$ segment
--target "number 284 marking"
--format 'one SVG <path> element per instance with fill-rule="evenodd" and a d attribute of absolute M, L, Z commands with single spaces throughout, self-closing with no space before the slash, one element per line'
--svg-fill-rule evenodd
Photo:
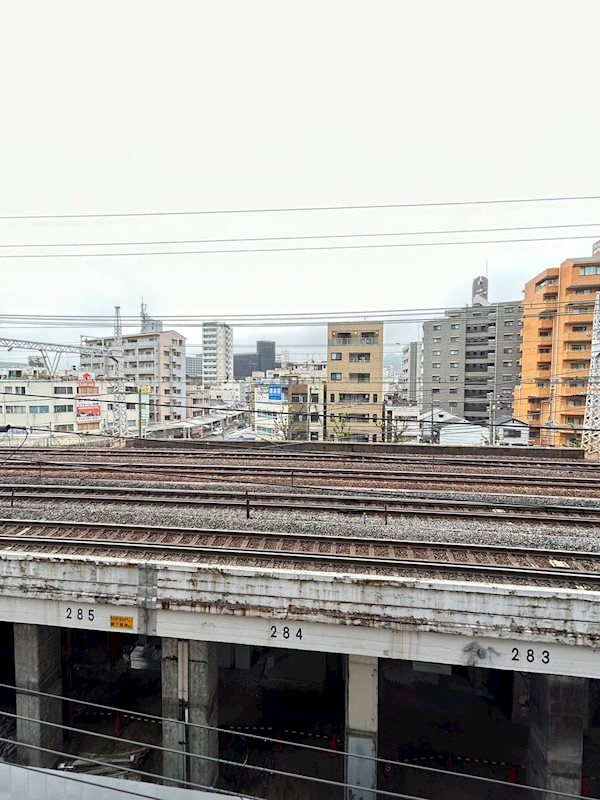
<path fill-rule="evenodd" d="M 288 626 L 284 626 L 279 628 L 273 624 L 270 629 L 270 638 L 276 639 L 277 638 L 289 639 L 293 637 L 302 640 L 302 628 L 293 629 Z"/>
<path fill-rule="evenodd" d="M 521 661 L 521 656 L 529 663 L 535 662 L 537 657 L 544 664 L 548 664 L 550 661 L 550 653 L 547 649 L 537 653 L 532 649 L 527 649 L 521 653 L 517 647 L 512 647 L 512 661 Z"/>

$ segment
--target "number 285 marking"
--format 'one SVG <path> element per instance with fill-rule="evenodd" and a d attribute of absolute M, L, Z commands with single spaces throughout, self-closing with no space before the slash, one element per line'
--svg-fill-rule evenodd
<path fill-rule="evenodd" d="M 277 638 L 289 639 L 293 637 L 302 640 L 302 630 L 300 627 L 294 630 L 288 626 L 284 626 L 279 628 L 275 625 L 271 625 L 270 632 L 270 638 L 276 639 Z"/>
<path fill-rule="evenodd" d="M 88 609 L 87 612 L 82 608 L 78 608 L 66 607 L 66 619 L 71 620 L 71 619 L 81 621 L 94 621 L 95 615 L 93 609 Z"/>

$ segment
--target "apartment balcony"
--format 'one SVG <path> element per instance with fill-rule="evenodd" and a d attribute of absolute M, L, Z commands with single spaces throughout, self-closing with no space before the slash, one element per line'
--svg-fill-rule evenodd
<path fill-rule="evenodd" d="M 591 329 L 587 331 L 578 331 L 580 332 L 572 331 L 567 332 L 562 336 L 565 342 L 587 342 L 591 340 L 592 334 Z"/>
<path fill-rule="evenodd" d="M 563 383 L 560 387 L 559 392 L 560 396 L 567 397 L 572 397 L 579 396 L 584 397 L 587 393 L 587 379 L 584 386 L 580 387 L 573 387 L 568 385 L 568 383 Z"/>
<path fill-rule="evenodd" d="M 550 395 L 550 387 L 546 388 L 537 388 L 533 391 L 535 391 L 535 395 L 528 396 L 528 400 L 536 399 L 540 401 L 543 400 L 548 399 Z"/>
<path fill-rule="evenodd" d="M 345 346 L 351 345 L 352 346 L 371 346 L 380 344 L 379 337 L 345 337 L 341 338 L 328 339 L 328 345 L 332 347 Z"/>

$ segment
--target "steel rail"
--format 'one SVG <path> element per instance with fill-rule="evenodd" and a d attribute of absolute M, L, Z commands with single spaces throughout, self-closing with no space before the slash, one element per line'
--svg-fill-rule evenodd
<path fill-rule="evenodd" d="M 243 458 L 277 460 L 307 460 L 373 462 L 396 462 L 412 464 L 468 464 L 478 463 L 489 465 L 490 457 L 473 455 L 469 457 L 432 452 L 428 454 L 415 454 L 363 453 L 351 451 L 347 453 L 306 450 L 295 451 L 282 449 L 275 451 L 266 448 L 257 448 L 256 451 L 227 449 L 217 450 L 212 447 L 174 448 L 128 448 L 118 451 L 96 447 L 57 447 L 53 448 L 32 446 L 27 448 L 27 453 L 37 453 L 47 455 L 82 455 L 115 459 L 137 457 L 143 458 L 172 457 L 183 459 L 239 459 Z M 600 464 L 580 459 L 537 459 L 533 456 L 508 458 L 505 450 L 500 450 L 502 455 L 493 459 L 493 463 L 510 467 L 519 466 L 539 469 L 552 468 L 560 469 L 573 468 L 579 471 L 600 471 Z"/>
<path fill-rule="evenodd" d="M 97 448 L 84 449 L 80 448 L 44 448 L 28 447 L 26 454 L 37 453 L 49 456 L 84 455 L 89 458 L 93 458 L 127 461 L 132 458 L 150 459 L 172 457 L 185 461 L 218 459 L 225 460 L 235 460 L 246 459 L 270 461 L 309 461 L 365 463 L 383 464 L 396 463 L 410 465 L 454 466 L 459 464 L 470 466 L 479 464 L 487 466 L 491 463 L 488 456 L 474 456 L 470 457 L 430 454 L 432 455 L 399 455 L 350 452 L 346 454 L 339 453 L 272 451 L 259 449 L 255 452 L 222 450 L 217 452 L 201 448 L 188 450 L 136 448 L 117 451 Z M 540 460 L 525 458 L 500 458 L 492 459 L 495 465 L 512 469 L 516 468 L 545 470 L 581 472 L 600 472 L 600 464 L 582 460 L 560 460 L 548 459 Z"/>
<path fill-rule="evenodd" d="M 16 500 L 51 501 L 76 501 L 130 504 L 205 506 L 235 508 L 312 511 L 334 513 L 371 513 L 394 516 L 432 516 L 494 519 L 498 521 L 530 521 L 563 524 L 600 525 L 600 507 L 591 507 L 554 504 L 531 504 L 511 502 L 489 502 L 460 499 L 407 498 L 387 495 L 353 495 L 301 493 L 294 494 L 274 492 L 264 493 L 243 491 L 103 486 L 82 487 L 69 485 L 0 484 L 0 499 L 10 500 L 12 505 Z"/>
<path fill-rule="evenodd" d="M 134 470 L 175 475 L 181 477 L 194 477 L 218 474 L 220 478 L 228 475 L 264 477 L 317 477 L 328 480 L 341 480 L 347 478 L 358 478 L 362 480 L 404 482 L 426 481 L 433 484 L 442 483 L 482 485 L 488 483 L 506 486 L 531 486 L 561 488 L 600 489 L 600 477 L 566 477 L 550 475 L 505 475 L 494 473 L 445 473 L 401 471 L 394 471 L 387 469 L 323 468 L 278 466 L 275 472 L 272 468 L 254 465 L 208 465 L 204 464 L 180 465 L 169 463 L 138 464 L 134 463 L 104 464 L 89 462 L 72 462 L 28 460 L 20 458 L 1 466 L 0 470 L 45 469 L 57 470 L 61 469 L 98 472 L 106 471 L 126 473 Z"/>
<path fill-rule="evenodd" d="M 51 548 L 71 547 L 98 550 L 142 553 L 147 556 L 154 554 L 207 556 L 246 560 L 253 559 L 270 563 L 283 561 L 290 567 L 299 564 L 356 567 L 375 569 L 423 569 L 434 571 L 551 580 L 561 579 L 600 584 L 600 553 L 473 545 L 464 543 L 403 541 L 389 539 L 214 529 L 178 528 L 65 521 L 23 520 L 0 519 L 0 545 L 4 545 L 4 552 L 15 552 L 12 545 Z M 208 542 L 164 542 L 148 541 L 148 537 L 158 533 L 168 537 L 204 537 Z M 497 563 L 494 559 L 502 556 L 527 561 L 539 559 L 539 567 L 528 563 L 519 565 Z M 309 544 L 313 551 L 264 547 L 265 543 L 285 544 L 293 541 L 298 547 Z M 346 550 L 355 547 L 366 549 L 369 553 L 330 552 L 337 545 Z M 77 531 L 97 534 L 100 538 L 74 536 Z M 460 554 L 464 560 L 455 561 L 455 554 Z M 590 572 L 587 563 L 599 569 Z M 118 539 L 111 539 L 111 533 L 120 535 Z M 578 562 L 584 562 L 577 568 L 571 567 Z M 487 563 L 470 559 L 485 559 Z M 213 540 L 224 539 L 221 544 Z M 130 538 L 122 538 L 129 532 Z"/>

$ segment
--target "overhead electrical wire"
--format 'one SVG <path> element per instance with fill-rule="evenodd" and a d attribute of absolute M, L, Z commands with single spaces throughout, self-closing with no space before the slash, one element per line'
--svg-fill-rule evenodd
<path fill-rule="evenodd" d="M 463 779 L 499 785 L 508 789 L 527 789 L 533 792 L 544 793 L 561 798 L 571 798 L 575 800 L 582 800 L 580 796 L 561 791 L 507 782 L 492 778 L 464 773 L 456 773 L 432 767 L 342 750 L 335 750 L 336 756 L 344 757 L 348 756 L 355 760 L 385 764 L 416 771 L 432 773 L 449 777 L 454 776 Z M 137 711 L 136 715 L 160 723 L 168 722 L 200 730 L 227 734 L 259 742 L 266 742 L 303 749 L 333 756 L 330 748 L 317 745 L 296 742 L 266 735 L 220 727 L 207 724 L 180 720 L 144 712 Z M 70 697 L 17 686 L 16 684 L 0 683 L 0 688 L 9 689 L 21 694 L 26 694 L 58 700 L 96 709 L 129 715 L 131 710 Z M 218 761 L 240 767 L 247 766 L 237 762 L 230 762 L 201 754 L 188 753 L 189 756 L 203 760 Z M 425 798 L 415 798 L 374 788 L 371 792 L 411 800 L 425 800 Z M 123 741 L 129 741 L 119 737 L 83 730 L 87 734 Z M 139 743 L 145 746 L 167 751 L 181 753 L 159 745 L 152 745 L 148 743 Z M 35 719 L 35 723 L 68 728 L 66 726 Z M 28 718 L 15 714 L 0 711 L 0 714 L 27 720 Z M 298 777 L 311 780 L 310 776 L 293 773 L 289 777 Z M 23 743 L 11 740 L 0 739 L 18 745 Z M 71 754 L 64 753 L 69 758 L 80 758 Z M 336 785 L 343 786 L 348 784 L 337 783 Z M 268 768 L 268 772 L 278 773 Z"/>
<path fill-rule="evenodd" d="M 0 220 L 86 219 L 94 218 L 165 217 L 215 215 L 311 212 L 415 208 L 482 206 L 568 202 L 595 201 L 600 200 L 600 195 L 577 195 L 575 196 L 555 196 L 524 198 L 513 198 L 417 202 L 350 204 L 338 205 L 238 208 L 177 210 L 167 211 L 107 212 L 83 213 L 0 215 Z"/>
<path fill-rule="evenodd" d="M 299 235 L 195 239 L 116 241 L 41 243 L 0 243 L 0 248 L 48 248 L 53 247 L 152 246 L 254 242 L 357 238 L 415 236 L 422 236 L 455 234 L 525 231 L 567 228 L 582 228 L 595 227 L 600 229 L 600 223 L 571 223 L 561 224 L 460 229 L 421 230 L 409 231 L 352 233 L 346 233 Z"/>
<path fill-rule="evenodd" d="M 257 253 L 304 252 L 393 248 L 410 248 L 452 246 L 460 246 L 558 241 L 585 239 L 592 240 L 600 234 L 574 235 L 552 237 L 538 237 L 428 242 L 417 242 L 354 244 L 265 248 L 244 248 L 184 250 L 137 251 L 131 252 L 73 253 L 69 252 L 63 253 L 0 254 L 0 259 L 37 259 L 60 258 L 108 258 L 153 257 L 188 255 L 244 254 Z"/>

